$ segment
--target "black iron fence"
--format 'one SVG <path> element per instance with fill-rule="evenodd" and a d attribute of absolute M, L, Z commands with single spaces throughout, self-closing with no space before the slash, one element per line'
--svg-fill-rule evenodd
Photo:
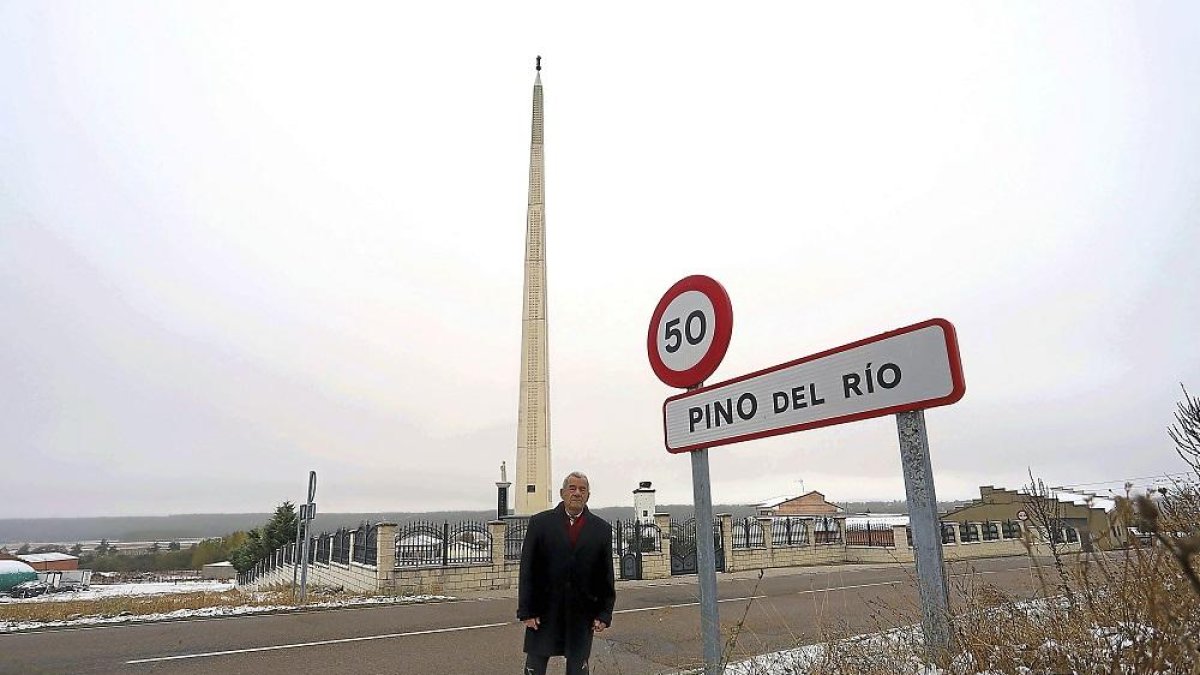
<path fill-rule="evenodd" d="M 941 522 L 942 544 L 944 545 L 957 543 L 955 529 L 953 523 Z"/>
<path fill-rule="evenodd" d="M 810 523 L 809 519 L 790 517 L 774 518 L 771 524 L 772 538 L 772 546 L 777 547 L 806 546 L 810 543 L 809 534 Z"/>
<path fill-rule="evenodd" d="M 485 564 L 492 562 L 492 538 L 486 524 L 478 521 L 464 521 L 454 524 L 447 522 L 437 524 L 427 521 L 414 521 L 403 526 L 396 533 L 396 567 L 441 566 L 471 564 Z"/>
<path fill-rule="evenodd" d="M 520 560 L 524 539 L 528 530 L 528 518 L 514 518 L 512 519 L 506 519 L 504 541 L 505 559 L 509 561 L 515 561 Z"/>
<path fill-rule="evenodd" d="M 981 540 L 977 523 L 964 522 L 960 523 L 959 530 L 961 542 L 966 543 L 977 542 Z"/>
<path fill-rule="evenodd" d="M 635 519 L 629 521 L 616 521 L 612 523 L 613 548 L 614 554 L 618 556 L 626 552 L 637 552 L 646 553 L 662 551 L 662 531 L 655 523 L 641 523 Z"/>
<path fill-rule="evenodd" d="M 378 528 L 371 525 L 364 524 L 354 531 L 353 550 L 352 555 L 354 562 L 365 565 L 375 565 L 377 560 L 377 550 Z"/>
<path fill-rule="evenodd" d="M 816 517 L 812 519 L 814 531 L 813 535 L 815 544 L 836 544 L 843 543 L 842 533 L 839 527 L 837 519 L 829 517 Z"/>
<path fill-rule="evenodd" d="M 867 522 L 858 523 L 847 523 L 845 537 L 846 545 L 861 546 L 895 547 L 894 532 L 891 525 Z"/>
<path fill-rule="evenodd" d="M 1050 534 L 1049 539 L 1053 544 L 1072 543 L 1077 543 L 1079 540 L 1078 533 L 1074 528 L 1063 526 L 1050 528 Z"/>
<path fill-rule="evenodd" d="M 1009 539 L 1021 537 L 1021 528 L 1018 522 L 1019 521 L 1008 520 L 1001 522 L 1001 528 L 1004 538 Z"/>
<path fill-rule="evenodd" d="M 351 536 L 349 530 L 342 528 L 335 532 L 332 538 L 331 545 L 332 549 L 330 559 L 331 562 L 342 564 L 349 564 L 350 558 L 350 542 Z"/>
<path fill-rule="evenodd" d="M 765 548 L 766 545 L 762 528 L 757 518 L 753 517 L 747 517 L 732 521 L 732 549 L 742 549 Z"/>
<path fill-rule="evenodd" d="M 331 535 L 325 531 L 315 537 L 314 556 L 314 560 L 321 562 L 328 563 L 330 559 L 331 543 Z"/>

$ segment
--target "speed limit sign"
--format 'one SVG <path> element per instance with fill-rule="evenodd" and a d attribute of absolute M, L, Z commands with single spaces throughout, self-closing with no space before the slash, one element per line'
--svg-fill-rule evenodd
<path fill-rule="evenodd" d="M 732 307 L 727 293 L 718 282 L 704 275 L 693 275 L 678 281 L 663 296 L 653 313 L 648 332 L 647 349 L 652 368 L 659 379 L 669 386 L 680 388 L 689 388 L 700 384 L 717 369 L 728 348 L 732 330 Z"/>

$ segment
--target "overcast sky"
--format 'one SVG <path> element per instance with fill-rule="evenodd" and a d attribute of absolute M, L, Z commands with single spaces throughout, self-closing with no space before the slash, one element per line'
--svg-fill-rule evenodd
<path fill-rule="evenodd" d="M 926 412 L 938 498 L 972 498 L 982 484 L 1020 488 L 1030 469 L 1049 483 L 1108 488 L 1185 469 L 1165 434 L 1182 383 L 1200 393 L 1200 8 L 1194 3 L 983 3 L 775 6 L 609 3 L 584 10 L 491 3 L 274 4 L 0 1 L 0 482 L 0 517 L 262 511 L 302 496 L 308 470 L 318 470 L 321 511 L 492 509 L 500 461 L 514 462 L 533 56 L 543 54 L 553 475 L 579 468 L 592 476 L 594 506 L 630 504 L 638 480 L 653 480 L 660 502 L 692 502 L 690 460 L 663 450 L 662 400 L 676 392 L 654 378 L 644 347 L 649 316 L 664 290 L 686 274 L 707 273 L 726 286 L 736 318 L 729 353 L 711 383 L 937 316 L 957 326 L 967 390 L 962 401 Z M 904 498 L 894 417 L 711 449 L 713 501 L 746 503 L 815 488 L 834 501 Z"/>

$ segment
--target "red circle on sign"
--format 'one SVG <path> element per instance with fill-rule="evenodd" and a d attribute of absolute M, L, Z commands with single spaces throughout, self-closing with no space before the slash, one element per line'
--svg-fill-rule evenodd
<path fill-rule="evenodd" d="M 678 281 L 667 291 L 657 305 L 652 315 L 647 336 L 647 352 L 653 371 L 660 380 L 669 386 L 680 388 L 687 388 L 699 385 L 715 371 L 727 352 L 732 332 L 733 315 L 731 303 L 728 295 L 720 283 L 705 275 L 692 275 Z M 707 351 L 695 364 L 683 370 L 675 370 L 666 364 L 658 347 L 658 328 L 665 312 L 675 299 L 690 291 L 696 291 L 703 294 L 711 304 L 713 311 L 713 337 Z"/>

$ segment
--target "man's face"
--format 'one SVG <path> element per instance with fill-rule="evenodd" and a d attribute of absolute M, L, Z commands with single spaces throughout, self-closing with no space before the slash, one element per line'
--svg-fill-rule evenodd
<path fill-rule="evenodd" d="M 567 509 L 573 512 L 577 512 L 583 509 L 587 502 L 590 495 L 590 491 L 587 483 L 584 479 L 574 476 L 568 477 L 567 486 L 560 490 L 560 495 Z"/>

